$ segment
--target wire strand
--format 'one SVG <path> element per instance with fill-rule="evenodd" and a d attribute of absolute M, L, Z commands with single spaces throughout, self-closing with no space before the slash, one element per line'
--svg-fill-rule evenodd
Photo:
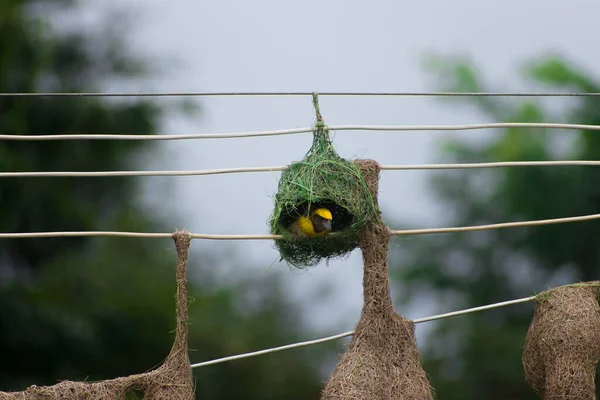
<path fill-rule="evenodd" d="M 36 172 L 0 172 L 0 178 L 23 177 L 121 177 L 126 176 L 149 177 L 172 176 L 197 176 L 242 173 L 265 172 L 273 172 L 285 170 L 286 166 L 267 166 L 263 167 L 246 167 L 202 170 L 166 171 L 92 171 L 88 172 L 76 171 L 56 171 L 52 172 L 48 171 Z M 565 161 L 528 161 L 506 162 L 439 164 L 391 165 L 382 165 L 380 170 L 437 170 L 512 167 L 555 166 L 600 166 L 600 161 L 576 160 L 569 160 Z"/>
<path fill-rule="evenodd" d="M 315 92 L 292 91 L 286 92 L 223 92 L 133 92 L 129 93 L 121 92 L 40 92 L 36 93 L 28 92 L 10 92 L 0 93 L 0 97 L 199 97 L 244 96 L 264 96 L 268 97 L 277 96 L 312 96 Z M 568 93 L 560 92 L 500 92 L 318 92 L 318 96 L 382 96 L 405 97 L 595 97 L 600 96 L 600 93 L 594 92 L 585 93 L 585 92 Z"/>
<path fill-rule="evenodd" d="M 151 233 L 137 232 L 115 231 L 56 231 L 54 232 L 41 232 L 19 233 L 0 233 L 0 239 L 39 238 L 73 237 L 121 237 L 144 238 L 173 238 L 173 233 Z"/>
<path fill-rule="evenodd" d="M 220 358 L 193 364 L 190 367 L 195 368 L 207 366 L 230 361 L 257 356 L 286 350 L 309 346 L 339 339 L 350 336 L 355 332 L 353 330 L 335 335 L 313 340 L 301 342 L 258 351 Z M 415 324 L 427 322 L 472 313 L 510 305 L 518 304 L 528 302 L 535 300 L 536 296 L 528 297 L 481 306 L 432 316 L 413 320 Z"/>
<path fill-rule="evenodd" d="M 562 160 L 558 161 L 522 161 L 500 162 L 468 163 L 444 164 L 398 165 L 384 165 L 380 166 L 380 170 L 434 170 L 457 169 L 499 168 L 502 167 L 525 167 L 548 166 L 600 166 L 600 161 L 574 160 Z"/>
<path fill-rule="evenodd" d="M 89 134 L 85 133 L 63 134 L 52 134 L 18 135 L 4 134 L 0 135 L 0 140 L 40 141 L 55 140 L 179 140 L 202 139 L 218 139 L 279 136 L 313 132 L 313 127 L 298 128 L 278 130 L 224 133 L 190 134 L 146 134 L 142 135 L 124 134 Z M 517 128 L 554 129 L 581 130 L 600 130 L 600 125 L 553 123 L 492 123 L 449 125 L 410 125 L 388 126 L 358 125 L 352 125 L 328 126 L 331 131 L 447 131 Z"/>
<path fill-rule="evenodd" d="M 402 230 L 391 230 L 391 235 L 417 235 L 428 234 L 449 233 L 468 232 L 486 230 L 511 228 L 522 227 L 527 227 L 554 224 L 589 221 L 590 220 L 600 219 L 600 214 L 592 214 L 583 216 L 559 218 L 518 222 L 512 222 L 492 224 L 461 227 L 447 228 L 432 228 L 424 229 Z"/>
<path fill-rule="evenodd" d="M 497 229 L 538 226 L 542 225 L 588 221 L 592 220 L 600 219 L 600 214 L 594 214 L 583 216 L 514 222 L 460 227 L 416 229 L 408 230 L 391 230 L 390 233 L 395 236 L 433 234 L 466 232 Z M 0 233 L 0 239 L 36 238 L 85 236 L 94 237 L 128 237 L 151 238 L 171 238 L 173 233 L 151 233 L 129 232 L 107 231 L 61 231 L 57 232 L 4 233 Z M 193 239 L 220 240 L 270 240 L 285 239 L 282 235 L 259 234 L 253 235 L 240 234 L 232 235 L 224 234 L 220 235 L 214 234 L 190 234 Z"/>
<path fill-rule="evenodd" d="M 83 172 L 79 171 L 39 172 L 0 172 L 0 178 L 23 177 L 122 177 L 127 176 L 131 177 L 136 176 L 156 177 L 163 176 L 192 176 L 213 175 L 249 172 L 266 172 L 281 171 L 286 168 L 282 166 L 274 166 L 272 167 L 254 167 L 232 168 L 205 170 L 171 171 L 97 171 Z"/>

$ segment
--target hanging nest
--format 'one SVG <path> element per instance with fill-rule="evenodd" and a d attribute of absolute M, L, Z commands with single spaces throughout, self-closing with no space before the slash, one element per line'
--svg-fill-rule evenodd
<path fill-rule="evenodd" d="M 143 397 L 144 400 L 195 400 L 192 371 L 188 355 L 188 305 L 186 273 L 189 247 L 192 237 L 187 231 L 177 231 L 173 235 L 177 251 L 177 266 L 176 273 L 177 289 L 176 300 L 177 304 L 176 313 L 177 324 L 174 343 L 168 356 L 161 366 L 149 372 L 96 382 L 89 382 L 63 381 L 51 386 L 39 386 L 33 385 L 21 392 L 0 392 L 0 400 L 107 400 Z"/>
<path fill-rule="evenodd" d="M 321 400 L 433 400 L 432 389 L 421 363 L 421 358 L 416 342 L 413 322 L 396 313 L 393 306 L 388 275 L 388 246 L 391 235 L 387 225 L 380 219 L 361 232 L 360 246 L 364 262 L 363 291 L 364 301 L 360 319 L 347 349 L 339 361 L 323 390 Z M 379 166 L 374 160 L 362 160 L 357 162 L 365 177 L 372 193 L 376 198 L 378 189 Z"/>
<path fill-rule="evenodd" d="M 363 177 L 356 164 L 340 157 L 336 152 L 330 139 L 328 130 L 320 118 L 317 107 L 318 121 L 313 132 L 313 144 L 303 160 L 292 164 L 283 171 L 275 199 L 274 211 L 270 219 L 270 230 L 272 234 L 285 236 L 275 242 L 282 258 L 292 265 L 301 268 L 315 265 L 323 259 L 327 260 L 347 254 L 358 246 L 360 231 L 379 217 L 379 211 Z M 288 228 L 299 216 L 309 216 L 311 211 L 322 207 L 329 209 L 333 215 L 331 233 L 324 237 L 307 238 L 295 237 Z"/>
<path fill-rule="evenodd" d="M 527 383 L 546 400 L 553 399 L 595 399 L 595 380 L 597 365 L 600 358 L 600 308 L 598 301 L 600 294 L 600 281 L 593 281 L 559 287 L 539 294 L 536 298 L 535 314 L 527 333 L 523 353 L 523 365 Z"/>

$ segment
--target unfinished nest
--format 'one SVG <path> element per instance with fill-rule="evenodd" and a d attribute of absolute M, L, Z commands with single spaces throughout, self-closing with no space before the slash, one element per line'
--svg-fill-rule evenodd
<path fill-rule="evenodd" d="M 535 314 L 527 333 L 523 355 L 523 363 L 526 379 L 529 385 L 546 400 L 553 399 L 594 399 L 596 367 L 600 357 L 600 308 L 598 302 L 600 282 L 589 282 L 561 287 L 544 292 L 537 296 Z"/>
<path fill-rule="evenodd" d="M 364 302 L 360 320 L 353 335 L 351 343 L 339 362 L 326 385 L 322 395 L 322 400 L 429 400 L 433 398 L 431 387 L 421 364 L 421 358 L 416 344 L 413 321 L 409 320 L 394 312 L 390 292 L 388 276 L 388 247 L 390 232 L 386 225 L 380 219 L 362 231 L 360 242 L 364 263 L 363 289 Z M 369 160 L 362 160 L 357 162 L 366 179 L 369 188 L 376 197 L 379 167 L 376 162 Z"/>
<path fill-rule="evenodd" d="M 356 329 L 351 343 L 348 349 L 343 355 L 326 386 L 321 398 L 323 400 L 433 400 L 432 390 L 421 364 L 421 359 L 415 339 L 414 322 L 393 313 L 381 317 L 363 316 Z"/>
<path fill-rule="evenodd" d="M 292 265 L 301 268 L 315 265 L 323 259 L 329 259 L 345 255 L 358 247 L 360 232 L 369 224 L 378 218 L 379 211 L 363 177 L 355 163 L 341 158 L 336 152 L 329 136 L 329 132 L 321 120 L 314 126 L 312 146 L 302 161 L 291 164 L 282 172 L 275 200 L 274 211 L 270 219 L 270 230 L 272 234 L 285 236 L 275 242 L 282 258 Z M 301 216 L 307 216 L 314 210 L 321 207 L 329 209 L 333 217 L 331 221 L 331 234 L 324 237 L 304 238 L 294 237 L 289 228 L 292 223 Z"/>
<path fill-rule="evenodd" d="M 188 232 L 180 231 L 173 235 L 177 250 L 177 269 L 176 273 L 177 285 L 177 323 L 175 339 L 170 353 L 160 367 L 150 372 L 97 382 L 84 382 L 64 381 L 52 386 L 38 386 L 34 385 L 21 392 L 0 392 L 0 400 L 112 400 L 129 398 L 128 395 L 137 398 L 137 393 L 142 392 L 144 400 L 191 400 L 195 398 L 192 382 L 192 371 L 188 356 L 187 340 L 188 334 L 187 322 L 188 318 L 186 276 L 187 259 L 191 236 Z"/>

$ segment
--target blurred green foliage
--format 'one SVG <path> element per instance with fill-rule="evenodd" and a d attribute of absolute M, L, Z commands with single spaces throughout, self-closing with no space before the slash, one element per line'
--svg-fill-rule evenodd
<path fill-rule="evenodd" d="M 392 275 L 401 287 L 399 301 L 418 307 L 418 302 L 434 299 L 441 312 L 470 307 L 527 296 L 556 285 L 597 279 L 600 265 L 600 223 L 593 221 L 579 223 L 412 238 L 393 253 Z M 533 312 L 533 304 L 524 304 L 443 320 L 433 324 L 422 349 L 425 368 L 440 399 L 536 399 L 536 395 L 525 383 L 521 361 L 522 347 Z M 598 213 L 600 209 L 600 171 L 594 167 L 569 166 L 490 169 L 438 172 L 432 182 L 432 188 L 444 208 L 444 224 L 458 226 L 564 217 Z M 600 136 L 598 132 L 515 128 L 494 132 L 491 140 L 449 138 L 444 141 L 440 158 L 445 162 L 480 162 L 570 159 L 600 160 Z M 451 103 L 477 109 L 490 122 L 566 122 L 600 125 L 600 99 L 593 97 L 557 99 L 470 97 L 451 99 Z M 600 84 L 561 57 L 546 57 L 526 64 L 524 77 L 526 86 L 554 92 L 600 92 Z M 473 92 L 506 91 L 501 89 L 487 87 L 475 66 L 461 57 L 436 57 L 428 64 L 439 79 L 440 90 Z"/>
<path fill-rule="evenodd" d="M 139 239 L 83 238 L 0 240 L 0 390 L 21 390 L 30 385 L 53 384 L 62 379 L 97 380 L 146 371 L 161 363 L 170 348 L 174 330 L 175 256 L 173 243 Z M 54 16 L 78 6 L 74 1 L 9 0 L 0 3 L 0 92 L 95 91 L 106 81 L 128 81 L 143 75 L 146 60 L 132 56 L 110 26 L 81 29 L 58 29 L 52 24 Z M 7 178 L 0 180 L 0 232 L 88 230 L 168 231 L 178 224 L 161 220 L 142 208 L 139 200 L 140 180 L 125 178 Z M 190 310 L 190 357 L 193 362 L 274 346 L 301 339 L 297 319 L 298 311 L 286 301 L 276 276 L 249 277 L 241 271 L 231 284 L 219 283 L 204 265 L 199 264 L 199 252 L 191 252 L 190 269 L 201 282 L 190 282 L 190 295 L 195 298 Z M 1 97 L 0 102 L 0 132 L 4 134 L 115 133 L 146 134 L 156 132 L 166 107 L 145 99 L 117 101 L 98 98 L 59 98 Z M 195 370 L 196 391 L 199 398 L 222 399 L 317 399 L 322 384 L 317 370 L 324 348 L 279 353 Z M 136 169 L 141 155 L 158 150 L 153 143 L 141 141 L 0 141 L 0 171 L 82 171 Z M 241 269 L 244 262 L 231 259 Z M 211 269 L 220 264 L 211 259 Z"/>

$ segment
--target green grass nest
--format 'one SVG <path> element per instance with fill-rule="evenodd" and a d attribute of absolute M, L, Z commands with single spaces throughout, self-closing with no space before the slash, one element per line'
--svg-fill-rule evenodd
<path fill-rule="evenodd" d="M 340 157 L 336 152 L 330 139 L 328 130 L 322 122 L 318 122 L 313 132 L 313 144 L 303 160 L 290 165 L 282 172 L 275 200 L 274 211 L 269 221 L 271 234 L 283 235 L 285 239 L 277 239 L 275 243 L 283 259 L 293 266 L 301 268 L 315 265 L 323 259 L 327 260 L 345 255 L 357 247 L 361 230 L 379 217 L 379 211 L 363 177 L 356 164 Z M 332 233 L 325 238 L 297 238 L 293 242 L 293 236 L 287 228 L 295 219 L 302 215 L 308 216 L 310 211 L 319 207 L 327 207 L 332 213 Z"/>

